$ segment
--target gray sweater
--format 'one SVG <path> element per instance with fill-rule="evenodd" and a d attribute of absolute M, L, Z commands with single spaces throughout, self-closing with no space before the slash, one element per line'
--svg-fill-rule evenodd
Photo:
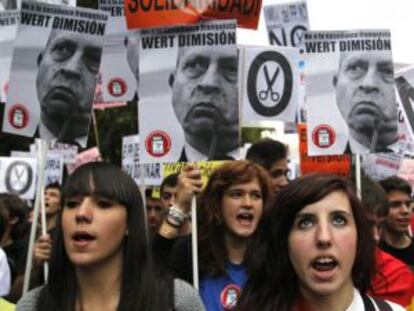
<path fill-rule="evenodd" d="M 174 283 L 174 289 L 175 311 L 205 311 L 205 308 L 201 300 L 197 291 L 190 285 L 184 281 L 175 278 Z M 29 292 L 20 299 L 16 306 L 16 311 L 35 311 L 38 296 L 42 287 L 39 287 Z"/>

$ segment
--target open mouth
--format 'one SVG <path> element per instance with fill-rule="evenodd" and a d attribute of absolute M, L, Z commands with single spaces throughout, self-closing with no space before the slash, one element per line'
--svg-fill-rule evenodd
<path fill-rule="evenodd" d="M 330 271 L 337 267 L 338 263 L 334 258 L 330 257 L 320 257 L 312 261 L 311 265 L 316 271 L 321 272 L 325 272 Z"/>
<path fill-rule="evenodd" d="M 78 232 L 73 235 L 73 240 L 77 242 L 89 242 L 95 240 L 96 238 L 92 235 L 86 232 Z"/>
<path fill-rule="evenodd" d="M 252 214 L 247 212 L 242 212 L 237 215 L 236 218 L 242 225 L 250 225 L 253 221 L 254 218 Z"/>

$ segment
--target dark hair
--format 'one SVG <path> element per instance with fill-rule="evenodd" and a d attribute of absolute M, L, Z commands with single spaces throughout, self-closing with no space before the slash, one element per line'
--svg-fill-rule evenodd
<path fill-rule="evenodd" d="M 163 179 L 163 180 L 160 187 L 160 192 L 162 195 L 165 186 L 174 187 L 176 187 L 178 182 L 178 173 L 174 173 L 170 175 L 169 175 Z"/>
<path fill-rule="evenodd" d="M 385 217 L 388 215 L 389 209 L 389 203 L 387 195 L 385 191 L 378 182 L 372 180 L 364 174 L 362 174 L 362 180 L 361 178 L 362 183 L 361 200 L 362 206 L 368 217 L 372 216 Z"/>
<path fill-rule="evenodd" d="M 62 188 L 61 190 L 61 186 L 58 182 L 54 181 L 56 182 L 49 183 L 45 188 L 45 190 L 48 189 L 56 189 L 60 191 L 61 193 Z"/>
<path fill-rule="evenodd" d="M 269 139 L 266 139 L 253 144 L 248 150 L 245 158 L 255 163 L 260 165 L 267 170 L 270 170 L 274 163 L 280 160 L 287 158 L 288 149 L 284 144 L 278 141 Z"/>
<path fill-rule="evenodd" d="M 0 241 L 1 241 L 3 237 L 5 232 L 9 225 L 9 214 L 5 207 L 1 205 L 0 206 Z"/>
<path fill-rule="evenodd" d="M 404 193 L 411 197 L 411 194 L 412 190 L 410 184 L 404 179 L 397 176 L 392 176 L 382 180 L 379 182 L 382 187 L 385 191 L 388 194 L 393 191 L 399 191 Z"/>
<path fill-rule="evenodd" d="M 360 203 L 350 182 L 345 180 L 338 176 L 322 174 L 310 174 L 293 181 L 280 192 L 274 203 L 272 208 L 268 209 L 268 214 L 264 215 L 262 224 L 250 250 L 254 252 L 254 256 L 248 267 L 249 278 L 240 298 L 237 310 L 255 310 L 268 311 L 272 310 L 285 311 L 291 311 L 298 298 L 299 281 L 289 257 L 288 240 L 297 213 L 306 206 L 319 201 L 331 193 L 337 191 L 344 193 L 349 200 L 357 230 L 357 247 L 355 260 L 352 269 L 352 278 L 354 286 L 363 293 L 369 288 L 371 277 L 374 272 L 374 253 L 375 245 L 366 216 L 361 208 Z"/>
<path fill-rule="evenodd" d="M 144 310 L 168 310 L 168 292 L 162 290 L 166 288 L 162 281 L 155 277 L 148 241 L 142 199 L 133 179 L 116 166 L 102 162 L 92 162 L 81 166 L 68 178 L 64 190 L 64 199 L 78 195 L 85 196 L 101 196 L 115 201 L 125 206 L 127 213 L 127 223 L 128 235 L 125 239 L 124 246 L 124 253 L 122 265 L 120 299 L 117 311 Z M 78 289 L 75 271 L 75 267 L 68 258 L 64 245 L 61 223 L 62 210 L 57 225 L 56 239 L 53 246 L 50 267 L 49 282 L 40 293 L 37 305 L 37 310 L 48 311 L 54 310 L 71 311 L 75 310 L 75 305 Z"/>
<path fill-rule="evenodd" d="M 0 193 L 0 206 L 4 207 L 8 211 L 9 219 L 17 218 L 18 219 L 15 225 L 12 226 L 10 234 L 13 240 L 21 240 L 27 237 L 29 233 L 30 229 L 30 225 L 28 221 L 28 216 L 29 208 L 25 201 L 20 198 L 16 195 L 7 193 Z"/>
<path fill-rule="evenodd" d="M 222 211 L 222 199 L 225 191 L 231 186 L 250 182 L 255 178 L 258 179 L 262 193 L 264 207 L 269 195 L 269 187 L 267 173 L 259 166 L 249 161 L 231 161 L 224 164 L 214 171 L 200 197 L 198 208 L 198 216 L 197 214 L 198 223 L 200 270 L 200 275 L 219 276 L 227 275 L 225 265 L 228 259 L 228 256 L 224 241 L 224 236 L 225 226 L 223 222 Z"/>

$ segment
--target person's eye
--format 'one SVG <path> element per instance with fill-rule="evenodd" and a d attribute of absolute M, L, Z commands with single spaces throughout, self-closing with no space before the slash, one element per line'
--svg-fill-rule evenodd
<path fill-rule="evenodd" d="M 367 65 L 365 62 L 357 61 L 358 62 L 353 62 L 347 65 L 346 70 L 347 73 L 350 78 L 355 79 L 362 77 L 366 72 L 367 70 Z"/>
<path fill-rule="evenodd" d="M 201 75 L 205 72 L 207 71 L 208 65 L 209 65 L 207 60 L 206 59 L 198 58 L 188 60 L 184 65 L 184 68 L 183 68 L 188 77 L 193 78 L 199 77 Z"/>
<path fill-rule="evenodd" d="M 341 215 L 334 215 L 332 219 L 332 222 L 334 226 L 341 227 L 346 225 L 347 224 L 347 220 L 345 216 Z"/>
<path fill-rule="evenodd" d="M 240 198 L 242 195 L 243 194 L 239 191 L 232 191 L 230 192 L 229 193 L 229 197 L 230 197 L 234 199 Z"/>
<path fill-rule="evenodd" d="M 61 42 L 54 45 L 51 50 L 51 54 L 54 60 L 59 61 L 64 61 L 68 59 L 72 56 L 74 52 L 74 48 L 73 44 L 66 42 Z"/>
<path fill-rule="evenodd" d="M 109 207 L 113 206 L 114 202 L 110 200 L 106 199 L 97 199 L 96 202 L 99 207 L 104 209 L 107 208 L 111 208 Z"/>
<path fill-rule="evenodd" d="M 221 64 L 221 70 L 222 72 L 224 77 L 230 82 L 235 82 L 237 81 L 238 73 L 238 68 L 237 61 L 229 60 L 230 61 L 226 61 Z"/>
<path fill-rule="evenodd" d="M 394 82 L 394 74 L 393 67 L 388 65 L 383 65 L 385 66 L 380 66 L 379 69 L 378 68 L 380 74 L 384 81 L 389 82 Z"/>
<path fill-rule="evenodd" d="M 251 195 L 252 199 L 257 200 L 261 200 L 262 198 L 262 193 L 260 192 L 253 192 Z"/>
<path fill-rule="evenodd" d="M 309 216 L 305 216 L 300 218 L 297 223 L 297 227 L 302 230 L 305 230 L 310 228 L 314 225 L 315 221 L 313 217 Z"/>
<path fill-rule="evenodd" d="M 67 199 L 65 202 L 64 207 L 67 208 L 72 209 L 70 208 L 75 208 L 80 205 L 80 202 L 82 202 L 78 199 Z"/>
<path fill-rule="evenodd" d="M 170 200 L 172 197 L 172 195 L 168 193 L 164 193 L 163 195 L 162 193 L 162 199 L 165 200 Z"/>
<path fill-rule="evenodd" d="M 100 49 L 95 51 L 86 52 L 84 59 L 85 64 L 90 72 L 94 74 L 98 74 L 99 70 L 101 55 L 101 51 Z"/>

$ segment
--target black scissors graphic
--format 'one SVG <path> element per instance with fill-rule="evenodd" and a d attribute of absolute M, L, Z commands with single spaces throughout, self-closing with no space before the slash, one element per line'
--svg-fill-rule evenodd
<path fill-rule="evenodd" d="M 270 97 L 273 102 L 278 102 L 280 98 L 280 94 L 276 91 L 273 91 L 272 87 L 279 73 L 281 67 L 277 67 L 277 68 L 272 77 L 272 78 L 269 77 L 269 73 L 266 65 L 264 65 L 264 71 L 267 87 L 267 89 L 259 92 L 259 97 L 261 100 L 265 100 L 269 97 L 269 93 L 270 93 Z"/>

